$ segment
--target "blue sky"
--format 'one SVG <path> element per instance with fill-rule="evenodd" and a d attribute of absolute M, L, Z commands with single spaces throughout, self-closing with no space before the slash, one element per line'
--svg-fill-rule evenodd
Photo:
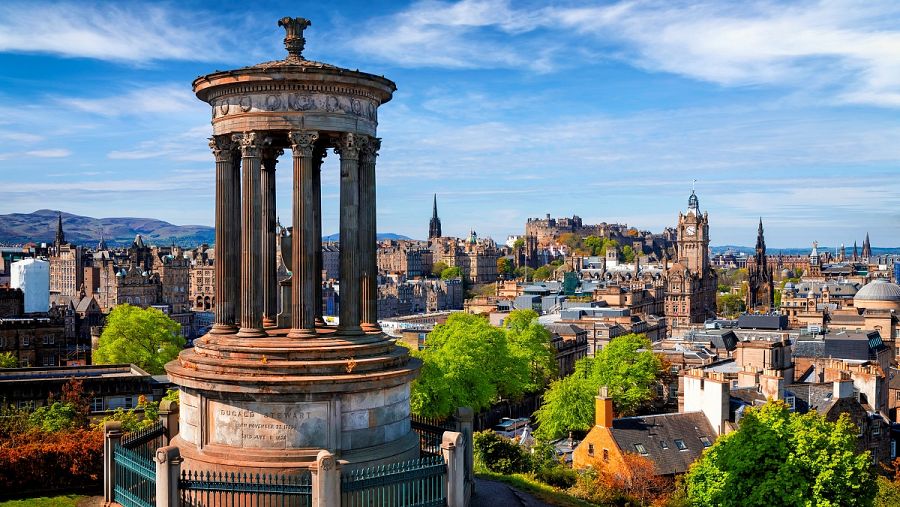
<path fill-rule="evenodd" d="M 213 162 L 206 140 L 210 132 L 208 107 L 193 96 L 189 84 L 198 75 L 284 57 L 279 16 L 306 16 L 314 23 L 307 31 L 305 57 L 390 77 L 399 85 L 393 100 L 380 109 L 379 135 L 384 140 L 378 164 L 379 229 L 420 238 L 426 236 L 433 192 L 437 194 L 445 234 L 465 235 L 470 228 L 501 241 L 523 230 L 527 216 L 579 214 L 586 222 L 619 221 L 654 231 L 674 224 L 695 180 L 702 209 L 710 212 L 712 244 L 754 244 L 757 218 L 763 216 L 769 247 L 851 244 L 869 231 L 875 246 L 900 246 L 900 3 L 894 1 L 728 2 L 632 1 L 585 2 L 463 1 L 457 2 L 254 2 L 90 3 L 2 2 L 0 15 L 0 214 L 50 208 L 94 216 L 150 216 L 181 224 L 213 224 Z M 337 161 L 333 155 L 326 160 L 323 192 L 325 232 L 337 231 Z M 279 163 L 279 212 L 289 218 L 290 161 Z"/>

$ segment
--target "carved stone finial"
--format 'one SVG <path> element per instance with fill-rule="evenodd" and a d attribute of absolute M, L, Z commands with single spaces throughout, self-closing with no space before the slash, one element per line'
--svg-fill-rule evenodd
<path fill-rule="evenodd" d="M 304 30 L 311 25 L 311 21 L 307 19 L 299 17 L 295 18 L 285 17 L 278 20 L 278 25 L 284 28 L 286 32 L 284 40 L 284 45 L 288 52 L 287 61 L 298 62 L 304 60 L 302 53 L 305 46 L 305 39 L 303 35 Z"/>

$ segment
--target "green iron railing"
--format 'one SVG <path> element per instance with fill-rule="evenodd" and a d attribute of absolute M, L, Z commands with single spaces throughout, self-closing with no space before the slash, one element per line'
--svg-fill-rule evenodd
<path fill-rule="evenodd" d="M 185 507 L 201 507 L 247 505 L 258 507 L 310 507 L 312 503 L 312 491 L 310 473 L 306 472 L 299 475 L 284 475 L 182 471 L 178 486 L 181 505 Z"/>
<path fill-rule="evenodd" d="M 411 424 L 411 428 L 419 435 L 420 450 L 421 456 L 441 456 L 441 446 L 444 431 L 455 431 L 455 428 L 451 421 L 443 421 L 435 419 L 413 416 L 410 418 Z"/>
<path fill-rule="evenodd" d="M 343 472 L 341 479 L 341 507 L 363 507 L 378 506 L 401 507 L 442 507 L 446 505 L 446 464 L 440 456 L 431 456 L 416 460 Z"/>
<path fill-rule="evenodd" d="M 115 484 L 114 489 L 115 501 L 125 507 L 154 507 L 156 502 L 156 481 L 155 466 L 152 460 L 149 461 L 133 450 L 117 445 L 114 450 L 115 466 Z"/>

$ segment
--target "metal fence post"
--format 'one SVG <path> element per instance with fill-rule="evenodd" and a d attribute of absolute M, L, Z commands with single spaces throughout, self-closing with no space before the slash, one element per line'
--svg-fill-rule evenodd
<path fill-rule="evenodd" d="M 340 475 L 341 463 L 335 459 L 331 452 L 323 450 L 318 453 L 315 463 L 310 468 L 312 488 L 312 496 L 311 503 L 312 507 L 328 507 L 339 506 L 341 503 L 341 482 Z"/>
<path fill-rule="evenodd" d="M 182 462 L 179 449 L 174 446 L 168 446 L 157 449 L 155 457 L 156 467 L 156 507 L 179 507 L 179 488 L 180 466 Z"/>
<path fill-rule="evenodd" d="M 475 490 L 474 463 L 474 445 L 473 441 L 474 425 L 474 411 L 469 407 L 458 407 L 454 413 L 453 417 L 456 422 L 457 431 L 463 435 L 463 440 L 465 459 L 465 493 L 467 504 Z"/>
<path fill-rule="evenodd" d="M 465 474 L 464 453 L 461 447 L 463 444 L 463 435 L 458 432 L 447 431 L 443 434 L 441 446 L 441 450 L 443 458 L 447 466 L 446 487 L 447 494 L 446 498 L 448 507 L 465 507 L 467 503 L 465 495 Z"/>
<path fill-rule="evenodd" d="M 179 433 L 179 402 L 172 400 L 161 400 L 159 407 L 159 415 L 165 430 L 166 443 L 171 444 L 172 439 Z"/>
<path fill-rule="evenodd" d="M 114 502 L 115 492 L 115 460 L 114 451 L 116 446 L 120 445 L 123 433 L 121 422 L 115 421 L 109 421 L 104 423 L 104 474 L 103 482 L 104 500 L 107 504 Z"/>

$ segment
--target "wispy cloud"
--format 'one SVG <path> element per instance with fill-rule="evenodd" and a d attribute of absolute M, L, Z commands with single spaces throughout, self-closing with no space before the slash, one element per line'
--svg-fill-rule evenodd
<path fill-rule="evenodd" d="M 35 157 L 44 158 L 62 158 L 67 157 L 71 155 L 71 151 L 67 149 L 57 148 L 53 148 L 49 149 L 45 149 L 28 151 L 24 155 Z"/>
<path fill-rule="evenodd" d="M 168 84 L 148 87 L 139 87 L 117 95 L 96 98 L 66 97 L 57 98 L 58 102 L 72 109 L 105 117 L 129 116 L 150 114 L 157 115 L 165 115 L 171 113 L 187 113 L 199 116 L 206 112 L 208 107 L 204 105 L 193 96 L 189 88 L 183 85 Z"/>
<path fill-rule="evenodd" d="M 156 5 L 74 2 L 3 2 L 0 6 L 0 51 L 22 53 L 48 53 L 65 57 L 80 57 L 141 64 L 160 60 L 215 60 L 224 53 L 217 44 L 227 34 L 196 13 L 167 6 Z"/>
<path fill-rule="evenodd" d="M 210 133 L 210 127 L 206 125 L 196 127 L 182 133 L 167 135 L 156 139 L 141 141 L 134 149 L 110 151 L 108 158 L 116 160 L 136 160 L 158 158 L 168 158 L 174 160 L 207 162 L 213 159 L 208 150 L 206 140 Z"/>

